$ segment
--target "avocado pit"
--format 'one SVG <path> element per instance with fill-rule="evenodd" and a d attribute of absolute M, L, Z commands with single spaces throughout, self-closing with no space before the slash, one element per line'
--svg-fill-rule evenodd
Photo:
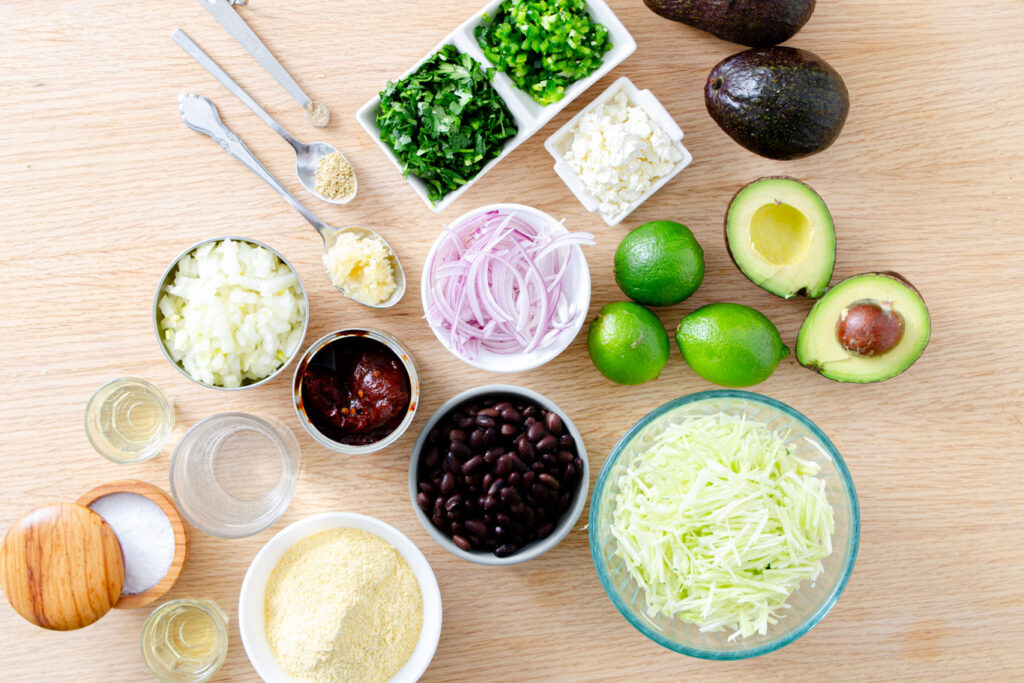
<path fill-rule="evenodd" d="M 861 300 L 842 310 L 837 326 L 837 334 L 840 344 L 847 350 L 860 356 L 869 357 L 883 354 L 895 347 L 903 337 L 905 324 L 902 316 L 889 305 L 870 300 Z"/>

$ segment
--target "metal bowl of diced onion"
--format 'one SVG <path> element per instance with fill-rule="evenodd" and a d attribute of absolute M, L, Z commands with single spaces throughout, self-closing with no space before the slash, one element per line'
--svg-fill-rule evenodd
<path fill-rule="evenodd" d="M 170 264 L 161 276 L 153 300 L 153 324 L 158 343 L 164 355 L 177 370 L 194 382 L 203 386 L 228 391 L 252 388 L 268 382 L 278 375 L 301 351 L 308 325 L 309 314 L 308 295 L 297 270 L 279 251 L 260 241 L 246 237 L 222 236 L 200 241 L 181 252 Z M 223 242 L 228 240 L 256 247 L 261 247 L 275 257 L 281 266 L 294 276 L 294 284 L 286 288 L 295 290 L 294 303 L 298 309 L 293 317 L 300 318 L 290 324 L 290 331 L 281 343 L 276 354 L 277 366 L 271 367 L 267 364 L 267 373 L 253 373 L 249 376 L 241 377 L 237 384 L 227 385 L 213 381 L 205 381 L 189 372 L 182 360 L 176 360 L 169 349 L 160 325 L 164 321 L 167 304 L 160 304 L 168 289 L 174 282 L 182 260 L 198 251 L 204 245 Z M 266 342 L 262 335 L 260 341 Z"/>

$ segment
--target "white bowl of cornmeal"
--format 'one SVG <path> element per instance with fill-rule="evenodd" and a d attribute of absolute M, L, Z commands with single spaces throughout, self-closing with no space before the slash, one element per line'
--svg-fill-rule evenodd
<path fill-rule="evenodd" d="M 379 520 L 362 514 L 334 512 L 313 515 L 290 525 L 271 538 L 252 561 L 242 584 L 239 601 L 239 625 L 243 646 L 258 675 L 269 683 L 310 683 L 339 680 L 410 682 L 418 680 L 431 662 L 441 633 L 442 611 L 440 592 L 433 572 L 421 551 L 397 529 Z"/>

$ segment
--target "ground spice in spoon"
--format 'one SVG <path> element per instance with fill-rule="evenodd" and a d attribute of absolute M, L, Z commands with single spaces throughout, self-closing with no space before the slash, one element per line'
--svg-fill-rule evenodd
<path fill-rule="evenodd" d="M 349 198 L 355 191 L 355 176 L 353 167 L 339 151 L 326 155 L 319 160 L 315 176 L 315 191 L 322 196 L 331 200 L 341 200 Z"/>

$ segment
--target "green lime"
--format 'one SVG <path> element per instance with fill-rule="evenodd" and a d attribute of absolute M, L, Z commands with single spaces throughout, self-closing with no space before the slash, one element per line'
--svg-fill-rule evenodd
<path fill-rule="evenodd" d="M 590 325 L 587 342 L 589 354 L 595 366 L 605 377 L 619 384 L 636 385 L 658 378 L 669 357 L 669 343 L 668 334 L 657 316 L 644 307 L 632 302 L 609 303 L 602 307 Z"/>
<path fill-rule="evenodd" d="M 702 248 L 688 228 L 674 221 L 653 221 L 640 226 L 631 232 L 620 242 L 614 257 L 614 276 L 619 287 L 627 296 L 641 304 L 652 306 L 664 306 L 677 304 L 695 292 L 703 280 L 705 269 Z"/>
<path fill-rule="evenodd" d="M 746 387 L 760 383 L 771 375 L 780 361 L 789 354 L 789 348 L 785 346 L 775 325 L 759 311 L 743 305 L 731 303 L 714 303 L 702 307 L 683 318 L 676 331 L 676 341 L 685 360 L 696 373 L 707 380 L 726 387 Z"/>

